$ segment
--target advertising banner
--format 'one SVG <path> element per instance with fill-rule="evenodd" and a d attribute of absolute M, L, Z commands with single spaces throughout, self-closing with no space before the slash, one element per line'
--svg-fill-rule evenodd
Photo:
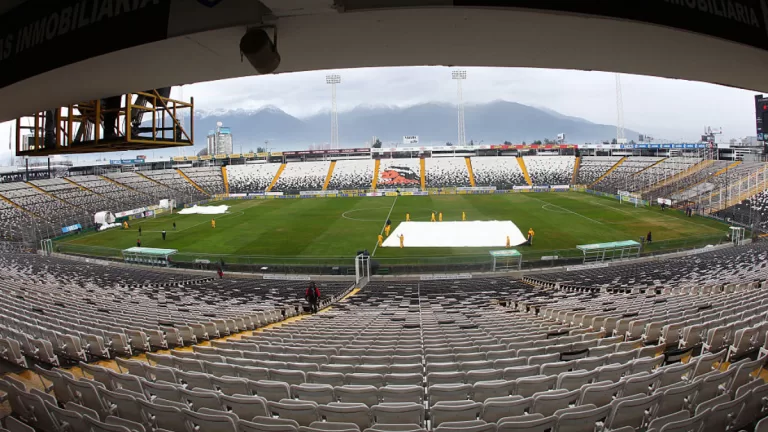
<path fill-rule="evenodd" d="M 77 224 L 73 225 L 61 228 L 63 233 L 73 232 L 82 229 L 82 228 L 81 224 Z"/>

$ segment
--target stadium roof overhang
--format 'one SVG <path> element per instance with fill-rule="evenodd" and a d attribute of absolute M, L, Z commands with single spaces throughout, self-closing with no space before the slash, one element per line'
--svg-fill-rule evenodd
<path fill-rule="evenodd" d="M 249 26 L 275 25 L 278 33 L 278 49 L 283 60 L 276 73 L 312 70 L 379 66 L 438 65 L 533 67 L 610 71 L 703 81 L 756 90 L 768 90 L 768 0 L 628 0 L 612 2 L 597 0 L 337 0 L 236 0 L 33 0 L 0 2 L 0 120 L 80 101 L 140 90 L 256 74 L 248 62 L 240 60 L 239 41 Z"/>

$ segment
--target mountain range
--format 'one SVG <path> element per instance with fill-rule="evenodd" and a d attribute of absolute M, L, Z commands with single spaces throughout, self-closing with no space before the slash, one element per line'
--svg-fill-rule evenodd
<path fill-rule="evenodd" d="M 592 123 L 584 119 L 564 115 L 550 109 L 530 106 L 508 101 L 496 101 L 483 104 L 467 105 L 465 109 L 466 142 L 498 144 L 508 141 L 513 143 L 532 142 L 536 140 L 553 139 L 560 133 L 565 133 L 567 143 L 599 142 L 615 138 L 616 126 Z M 422 145 L 443 145 L 447 142 L 457 143 L 457 111 L 455 105 L 439 103 L 426 103 L 407 107 L 375 106 L 359 106 L 349 111 L 338 113 L 339 139 L 341 147 L 357 147 L 369 145 L 375 136 L 386 146 L 391 143 L 401 143 L 404 135 L 418 135 Z M 254 150 L 261 145 L 274 150 L 285 150 L 306 148 L 311 145 L 320 145 L 330 142 L 330 112 L 323 112 L 304 118 L 294 117 L 274 106 L 267 106 L 254 111 L 240 110 L 208 112 L 197 112 L 195 120 L 195 139 L 198 149 L 204 147 L 207 134 L 215 128 L 218 121 L 231 129 L 235 145 L 234 152 Z M 630 139 L 638 136 L 637 132 L 626 130 L 624 135 Z"/>

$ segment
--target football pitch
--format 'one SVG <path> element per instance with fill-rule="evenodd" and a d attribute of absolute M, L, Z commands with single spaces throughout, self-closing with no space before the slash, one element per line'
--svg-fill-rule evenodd
<path fill-rule="evenodd" d="M 500 247 L 377 247 L 377 236 L 382 232 L 387 218 L 391 219 L 394 232 L 409 212 L 412 221 L 429 221 L 432 212 L 443 212 L 443 221 L 460 221 L 464 211 L 468 221 L 512 221 L 525 235 L 530 227 L 535 231 L 534 244 L 515 247 L 526 256 L 580 254 L 573 248 L 583 244 L 639 239 L 652 231 L 653 244 L 645 250 L 671 249 L 716 243 L 726 237 L 728 226 L 720 222 L 696 216 L 689 218 L 679 211 L 639 207 L 610 199 L 577 192 L 551 192 L 480 195 L 453 195 L 247 200 L 232 200 L 208 204 L 231 206 L 225 215 L 167 215 L 130 221 L 130 229 L 117 228 L 98 233 L 85 233 L 62 238 L 55 245 L 61 252 L 105 256 L 120 256 L 120 250 L 135 246 L 139 237 L 143 247 L 178 249 L 180 260 L 220 257 L 231 262 L 237 257 L 268 257 L 290 259 L 343 258 L 348 261 L 360 250 L 368 250 L 376 258 L 384 260 L 471 256 L 488 256 L 488 252 Z M 161 230 L 167 230 L 167 240 L 162 239 Z M 211 218 L 216 218 L 216 228 L 211 227 Z"/>

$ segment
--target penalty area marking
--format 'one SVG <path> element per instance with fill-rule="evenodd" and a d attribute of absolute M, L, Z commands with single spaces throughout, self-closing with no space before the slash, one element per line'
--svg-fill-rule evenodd
<path fill-rule="evenodd" d="M 559 209 L 555 206 L 551 204 L 545 204 L 540 207 L 543 209 L 552 212 L 564 214 L 568 214 L 570 212 L 566 211 L 563 211 Z M 553 207 L 555 208 L 550 208 Z"/>
<path fill-rule="evenodd" d="M 549 203 L 543 200 L 530 196 L 532 194 L 526 194 L 526 197 L 530 198 L 543 203 L 546 205 L 553 206 L 560 209 L 565 211 L 565 212 L 573 214 L 591 221 L 599 224 L 603 224 L 604 223 L 583 215 L 581 214 L 560 206 L 555 204 Z M 544 208 L 544 206 L 541 207 Z"/>

